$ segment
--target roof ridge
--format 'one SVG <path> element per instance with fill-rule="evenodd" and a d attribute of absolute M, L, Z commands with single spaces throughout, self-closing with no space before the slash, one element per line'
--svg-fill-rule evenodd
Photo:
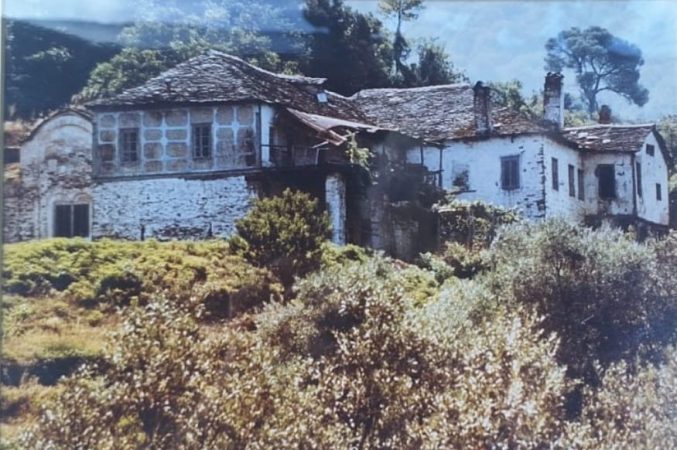
<path fill-rule="evenodd" d="M 233 55 L 213 49 L 209 49 L 204 53 L 186 61 L 187 62 L 205 55 L 210 56 L 216 56 L 234 61 L 245 66 L 250 69 L 257 71 L 264 74 L 278 78 L 285 81 L 300 82 L 307 84 L 323 84 L 326 80 L 326 78 L 314 77 L 310 77 L 303 75 L 295 75 L 283 74 L 272 72 L 254 65 L 237 56 Z"/>
<path fill-rule="evenodd" d="M 457 88 L 464 87 L 471 88 L 470 84 L 466 83 L 451 83 L 447 84 L 435 85 L 424 86 L 405 88 L 373 88 L 363 89 L 353 94 L 350 98 L 356 98 L 360 96 L 360 94 L 368 92 L 406 92 L 429 91 L 445 88 Z"/>
<path fill-rule="evenodd" d="M 599 128 L 637 128 L 654 127 L 657 125 L 654 123 L 648 123 L 644 124 L 601 124 L 589 125 L 574 127 L 567 127 L 563 128 L 563 131 L 570 131 L 590 129 Z"/>

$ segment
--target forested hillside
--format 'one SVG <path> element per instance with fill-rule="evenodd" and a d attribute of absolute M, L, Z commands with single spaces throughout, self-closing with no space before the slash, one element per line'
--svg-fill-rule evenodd
<path fill-rule="evenodd" d="M 67 105 L 73 95 L 80 91 L 89 77 L 90 71 L 99 63 L 110 58 L 120 50 L 117 45 L 109 43 L 97 43 L 63 32 L 30 23 L 25 21 L 7 19 L 6 24 L 6 49 L 5 86 L 6 92 L 4 112 L 6 118 L 32 118 L 51 110 Z"/>

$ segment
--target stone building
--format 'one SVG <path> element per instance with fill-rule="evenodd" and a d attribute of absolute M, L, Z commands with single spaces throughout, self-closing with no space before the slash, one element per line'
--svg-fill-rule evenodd
<path fill-rule="evenodd" d="M 479 83 L 404 89 L 368 89 L 347 98 L 324 89 L 324 79 L 274 74 L 222 53 L 210 51 L 161 74 L 143 85 L 88 105 L 90 112 L 65 109 L 39 124 L 21 146 L 20 177 L 6 182 L 5 241 L 65 235 L 135 239 L 201 238 L 231 235 L 236 219 L 244 215 L 254 197 L 273 195 L 289 187 L 312 193 L 331 214 L 335 243 L 355 242 L 408 258 L 434 244 L 435 222 L 427 207 L 426 191 L 455 191 L 460 199 L 481 200 L 517 209 L 531 219 L 562 216 L 578 222 L 610 221 L 664 227 L 668 224 L 667 169 L 670 155 L 653 125 L 622 126 L 605 123 L 583 128 L 563 128 L 562 75 L 548 74 L 545 87 L 545 117 L 536 123 L 507 108 L 492 108 L 490 89 Z M 371 173 L 356 162 L 355 149 L 367 148 L 371 158 Z M 600 122 L 608 122 L 609 111 L 604 111 Z"/>
<path fill-rule="evenodd" d="M 91 236 L 92 180 L 92 115 L 83 109 L 67 109 L 57 112 L 36 123 L 28 133 L 18 139 L 20 162 L 6 163 L 5 172 L 3 218 L 3 241 L 8 242 L 62 236 Z"/>
<path fill-rule="evenodd" d="M 507 108 L 492 108 L 489 89 L 481 84 L 436 86 L 411 89 L 374 89 L 358 92 L 352 98 L 367 115 L 370 122 L 421 139 L 420 143 L 404 149 L 408 163 L 424 165 L 429 171 L 439 174 L 437 182 L 447 191 L 456 191 L 459 199 L 480 200 L 503 206 L 516 208 L 530 219 L 565 217 L 575 222 L 598 223 L 605 221 L 654 229 L 666 228 L 669 222 L 668 179 L 670 156 L 665 143 L 653 124 L 639 125 L 611 125 L 608 107 L 601 112 L 599 124 L 585 127 L 563 128 L 563 108 L 562 75 L 549 73 L 545 83 L 544 118 L 538 122 L 529 121 Z"/>

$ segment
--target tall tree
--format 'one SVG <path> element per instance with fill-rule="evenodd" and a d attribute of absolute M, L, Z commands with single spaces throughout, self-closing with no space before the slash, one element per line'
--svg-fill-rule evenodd
<path fill-rule="evenodd" d="M 302 72 L 309 76 L 327 77 L 327 88 L 348 96 L 363 88 L 389 87 L 389 67 L 391 67 L 392 55 L 389 43 L 384 36 L 384 31 L 380 22 L 370 14 L 362 14 L 343 4 L 342 0 L 307 0 L 303 15 L 308 23 L 314 27 L 315 31 L 307 36 L 308 52 L 301 62 Z"/>
<path fill-rule="evenodd" d="M 576 27 L 560 32 L 556 38 L 549 39 L 545 46 L 547 53 L 545 60 L 546 70 L 555 71 L 570 69 L 575 73 L 588 113 L 592 115 L 598 110 L 597 96 L 600 92 L 609 91 L 620 95 L 632 103 L 642 106 L 648 102 L 649 91 L 639 83 L 640 68 L 644 63 L 641 50 L 636 46 L 611 34 L 608 30 L 596 26 L 582 30 Z"/>
<path fill-rule="evenodd" d="M 404 21 L 412 20 L 418 17 L 418 13 L 423 9 L 423 0 L 379 0 L 379 9 L 384 16 L 395 18 L 396 22 L 396 29 L 393 44 L 393 60 L 396 72 L 403 78 L 403 83 L 406 85 L 412 84 L 414 75 L 411 70 L 405 63 L 410 51 L 409 45 L 402 33 L 401 28 Z"/>
<path fill-rule="evenodd" d="M 422 41 L 418 46 L 417 51 L 418 61 L 410 66 L 413 75 L 413 79 L 409 86 L 427 86 L 453 83 L 463 81 L 467 81 L 467 77 L 463 73 L 456 70 L 452 62 L 450 57 L 446 52 L 443 46 L 433 39 Z"/>

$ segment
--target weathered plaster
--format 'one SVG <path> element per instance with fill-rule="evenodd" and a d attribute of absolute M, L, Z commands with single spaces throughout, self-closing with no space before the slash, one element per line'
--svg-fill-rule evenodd
<path fill-rule="evenodd" d="M 53 216 L 55 205 L 71 203 L 91 203 L 91 155 L 92 127 L 91 122 L 79 114 L 71 111 L 65 111 L 44 122 L 22 146 L 20 154 L 21 158 L 18 168 L 18 176 L 10 182 L 5 182 L 4 203 L 3 210 L 4 216 L 3 237 L 5 242 L 10 242 L 51 237 L 55 234 Z"/>
<path fill-rule="evenodd" d="M 325 185 L 326 207 L 331 219 L 332 229 L 332 241 L 337 244 L 341 245 L 345 244 L 345 240 L 346 232 L 345 228 L 346 218 L 346 187 L 344 178 L 341 174 L 335 173 L 327 176 Z"/>

